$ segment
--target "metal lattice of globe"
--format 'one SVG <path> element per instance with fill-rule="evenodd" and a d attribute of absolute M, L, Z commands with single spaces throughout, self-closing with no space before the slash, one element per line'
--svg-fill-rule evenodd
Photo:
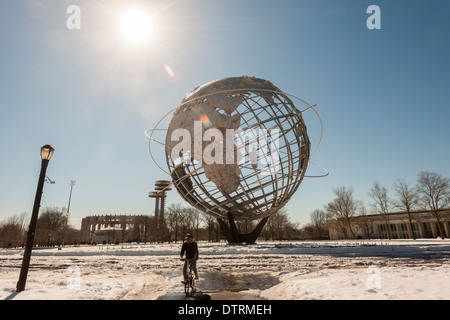
<path fill-rule="evenodd" d="M 268 81 L 252 77 L 233 77 L 210 82 L 193 90 L 181 103 L 174 112 L 167 133 L 165 147 L 167 164 L 175 187 L 180 195 L 193 206 L 219 219 L 253 220 L 266 218 L 284 206 L 298 188 L 305 174 L 310 154 L 310 143 L 302 114 L 295 106 L 289 97 Z"/>

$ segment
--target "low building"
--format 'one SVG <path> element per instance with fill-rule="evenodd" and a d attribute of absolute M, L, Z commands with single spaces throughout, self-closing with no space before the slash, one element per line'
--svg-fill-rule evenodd
<path fill-rule="evenodd" d="M 424 238 L 450 238 L 450 209 L 440 210 L 439 213 L 443 234 L 440 234 L 438 223 L 436 218 L 431 211 L 414 211 L 409 214 L 406 212 L 395 212 L 386 214 L 379 214 L 365 215 L 353 217 L 347 220 L 331 221 L 329 227 L 330 240 L 335 240 L 348 238 L 371 239 L 401 239 Z M 344 236 L 347 232 L 347 237 Z"/>
<path fill-rule="evenodd" d="M 81 230 L 81 242 L 94 243 L 110 243 L 134 241 L 142 241 L 149 240 L 148 234 L 150 231 L 149 220 L 151 220 L 150 216 L 140 215 L 98 215 L 94 216 L 89 216 L 82 219 Z M 141 233 L 145 233 L 142 236 Z"/>
<path fill-rule="evenodd" d="M 123 242 L 124 239 L 122 238 L 123 234 L 123 229 L 119 227 L 107 227 L 97 230 L 95 230 L 94 233 L 93 242 L 99 244 L 110 244 L 119 243 Z"/>

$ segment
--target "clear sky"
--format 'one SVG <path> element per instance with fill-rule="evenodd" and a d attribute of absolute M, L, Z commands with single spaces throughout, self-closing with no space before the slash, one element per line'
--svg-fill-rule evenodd
<path fill-rule="evenodd" d="M 0 219 L 24 212 L 31 214 L 40 168 L 40 147 L 51 143 L 56 150 L 46 174 L 56 184 L 45 184 L 41 206 L 67 206 L 71 179 L 77 180 L 72 197 L 70 222 L 76 226 L 84 216 L 99 214 L 152 214 L 155 201 L 147 197 L 157 179 L 169 179 L 151 160 L 145 130 L 152 129 L 160 118 L 177 105 L 191 90 L 207 82 L 221 78 L 248 75 L 269 80 L 283 91 L 316 105 L 324 125 L 324 134 L 321 146 L 311 159 L 331 172 L 327 178 L 306 178 L 287 206 L 291 219 L 305 225 L 311 213 L 333 199 L 333 189 L 342 186 L 354 187 L 356 199 L 364 201 L 368 208 L 371 201 L 367 194 L 375 180 L 389 189 L 398 177 L 414 184 L 420 171 L 433 171 L 450 178 L 450 0 L 389 0 L 304 0 L 232 0 L 126 1 L 2 0 L 0 7 Z M 141 6 L 151 15 L 153 28 L 148 37 L 134 41 L 120 30 L 122 16 L 130 5 Z M 371 15 L 365 11 L 371 4 L 380 7 L 381 29 L 368 29 L 366 22 Z M 319 122 L 312 112 L 304 115 L 311 140 L 316 143 L 320 133 Z M 186 204 L 173 190 L 167 201 Z M 67 9 L 74 4 L 80 9 L 80 20 L 75 12 Z M 155 151 L 164 167 L 163 148 Z M 310 166 L 309 175 L 320 174 L 320 170 Z"/>

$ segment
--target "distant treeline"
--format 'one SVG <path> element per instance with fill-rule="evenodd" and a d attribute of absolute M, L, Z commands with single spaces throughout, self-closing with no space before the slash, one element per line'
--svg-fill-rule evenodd
<path fill-rule="evenodd" d="M 348 238 L 356 238 L 351 222 L 354 217 L 367 215 L 367 210 L 363 202 L 354 198 L 352 187 L 341 186 L 334 190 L 335 198 L 320 209 L 314 210 L 310 215 L 310 222 L 301 227 L 300 223 L 291 221 L 288 211 L 284 208 L 271 215 L 260 236 L 263 240 L 292 240 L 315 239 L 329 239 L 329 231 L 330 227 L 337 228 Z M 442 239 L 446 235 L 443 225 L 448 217 L 441 212 L 450 206 L 450 179 L 434 172 L 420 172 L 418 177 L 416 185 L 412 186 L 402 179 L 398 179 L 392 187 L 394 197 L 390 196 L 388 189 L 376 181 L 368 194 L 373 201 L 370 205 L 373 213 L 385 216 L 394 211 L 400 211 L 409 213 L 415 210 L 429 211 L 435 219 Z M 157 224 L 153 216 L 143 216 L 134 226 L 128 239 L 139 242 L 178 242 L 183 240 L 186 233 L 192 233 L 197 240 L 214 241 L 220 241 L 225 239 L 215 218 L 187 205 L 175 204 L 170 204 L 166 210 L 164 220 Z M 56 246 L 62 244 L 66 215 L 66 208 L 46 207 L 39 214 L 35 239 L 35 245 L 42 246 Z M 6 219 L 0 224 L 0 246 L 7 247 L 20 247 L 26 240 L 26 235 L 28 224 L 26 212 Z M 65 234 L 64 244 L 77 244 L 81 242 L 80 231 L 68 224 Z M 236 221 L 239 232 L 244 233 L 250 232 L 256 225 L 257 221 Z"/>

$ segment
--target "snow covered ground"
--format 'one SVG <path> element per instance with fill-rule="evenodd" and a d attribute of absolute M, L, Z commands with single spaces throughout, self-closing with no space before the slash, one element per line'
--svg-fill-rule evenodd
<path fill-rule="evenodd" d="M 450 299 L 450 240 L 421 240 L 405 240 L 336 241 L 316 242 L 260 242 L 256 245 L 238 246 L 216 243 L 199 242 L 200 258 L 198 265 L 200 276 L 198 287 L 201 291 L 210 295 L 212 299 L 256 299 L 296 300 L 311 299 L 379 299 L 383 300 L 402 299 Z M 19 276 L 23 253 L 22 249 L 0 249 L 0 299 L 27 300 L 47 299 L 68 300 L 95 300 L 100 299 L 151 300 L 182 296 L 181 271 L 182 263 L 179 259 L 180 243 L 174 244 L 152 244 L 106 245 L 40 249 L 33 250 L 25 291 L 16 294 L 15 289 Z"/>

